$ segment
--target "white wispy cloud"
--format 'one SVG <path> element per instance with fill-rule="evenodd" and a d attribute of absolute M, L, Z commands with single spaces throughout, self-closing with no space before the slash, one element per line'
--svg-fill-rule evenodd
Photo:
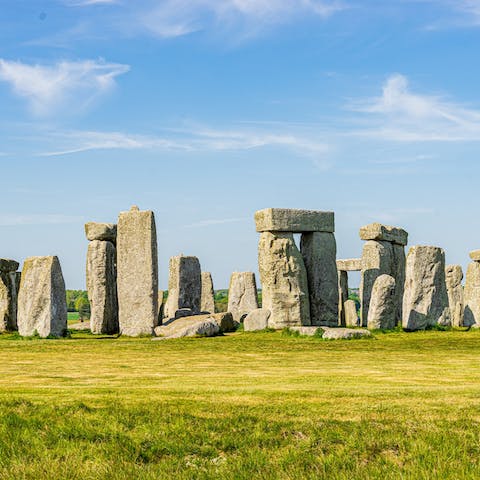
<path fill-rule="evenodd" d="M 83 216 L 75 216 L 60 214 L 26 214 L 4 213 L 0 213 L 0 226 L 9 226 L 32 225 L 62 224 L 83 222 Z"/>
<path fill-rule="evenodd" d="M 130 66 L 113 63 L 108 63 L 102 60 L 63 61 L 52 65 L 29 64 L 10 60 L 0 59 L 0 80 L 10 84 L 15 94 L 27 101 L 31 110 L 35 115 L 46 116 L 57 113 L 66 107 L 70 110 L 78 111 L 92 104 L 95 99 L 111 90 L 116 85 L 116 77 L 129 71 Z"/>
<path fill-rule="evenodd" d="M 401 74 L 390 75 L 383 87 L 381 96 L 354 103 L 349 107 L 358 112 L 370 115 L 369 127 L 352 132 L 352 134 L 402 142 L 417 142 L 428 141 L 432 142 L 455 141 L 480 141 L 480 111 L 472 109 L 446 99 L 442 96 L 412 92 L 407 78 Z"/>

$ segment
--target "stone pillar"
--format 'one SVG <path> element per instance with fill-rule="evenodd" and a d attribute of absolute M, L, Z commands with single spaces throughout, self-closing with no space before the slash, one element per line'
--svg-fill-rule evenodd
<path fill-rule="evenodd" d="M 446 281 L 452 326 L 459 327 L 464 325 L 463 321 L 464 311 L 464 292 L 462 284 L 463 276 L 462 266 L 458 265 L 448 265 L 446 268 Z"/>
<path fill-rule="evenodd" d="M 450 315 L 445 276 L 445 255 L 443 249 L 430 246 L 413 246 L 409 251 L 406 264 L 406 272 L 405 289 L 403 303 L 403 327 L 408 330 L 421 330 L 438 325 L 450 325 Z"/>
<path fill-rule="evenodd" d="M 303 259 L 294 241 L 293 233 L 281 233 L 265 232 L 260 235 L 259 248 L 259 268 L 262 285 L 262 308 L 270 311 L 269 327 L 278 329 L 293 326 L 311 325 L 309 296 L 307 274 Z"/>
<path fill-rule="evenodd" d="M 113 243 L 109 241 L 94 240 L 88 245 L 87 260 L 87 285 L 88 297 L 91 309 L 90 322 L 90 328 L 92 333 L 97 334 L 115 334 L 119 332 L 116 270 L 116 249 Z"/>
<path fill-rule="evenodd" d="M 349 295 L 348 286 L 348 272 L 346 271 L 338 270 L 338 281 L 339 299 L 338 304 L 339 308 L 338 321 L 339 326 L 346 327 L 345 308 L 345 303 L 348 299 Z"/>
<path fill-rule="evenodd" d="M 19 266 L 19 263 L 13 260 L 5 259 L 0 259 L 0 332 L 17 330 L 17 311 L 18 291 L 17 270 Z"/>
<path fill-rule="evenodd" d="M 232 313 L 234 320 L 239 323 L 242 322 L 247 315 L 254 310 L 258 309 L 258 298 L 255 274 L 252 272 L 234 272 L 231 277 L 229 286 L 228 299 L 228 306 L 227 310 Z"/>
<path fill-rule="evenodd" d="M 464 292 L 464 297 L 465 307 L 463 325 L 466 326 L 471 326 L 475 325 L 480 326 L 480 250 L 476 250 L 469 253 L 472 261 L 468 266 Z"/>
<path fill-rule="evenodd" d="M 385 274 L 392 276 L 395 280 L 396 288 L 395 296 L 396 312 L 396 324 L 401 323 L 402 313 L 402 307 L 405 273 L 405 255 L 404 248 L 408 242 L 408 233 L 401 228 L 384 225 L 377 223 L 373 223 L 360 228 L 360 238 L 366 241 L 362 257 L 362 274 L 360 291 L 361 305 L 361 326 L 367 326 L 369 305 L 372 289 L 375 281 L 380 275 Z"/>
<path fill-rule="evenodd" d="M 67 332 L 67 311 L 65 285 L 59 260 L 56 256 L 48 257 L 30 257 L 25 261 L 22 273 L 18 302 L 18 329 L 21 336 L 31 336 L 37 333 L 40 337 L 57 336 L 64 336 Z"/>
<path fill-rule="evenodd" d="M 390 330 L 394 328 L 396 324 L 397 307 L 397 303 L 395 279 L 391 275 L 382 274 L 375 281 L 372 291 L 368 313 L 368 329 L 375 329 Z"/>
<path fill-rule="evenodd" d="M 215 297 L 212 276 L 210 272 L 201 272 L 201 281 L 202 285 L 201 294 L 201 312 L 215 313 Z"/>
<path fill-rule="evenodd" d="M 309 292 L 311 325 L 318 326 L 328 326 L 333 327 L 338 326 L 338 315 L 339 301 L 338 278 L 336 259 L 336 243 L 334 234 L 327 232 L 312 232 L 302 234 L 301 241 L 301 252 L 306 267 Z"/>
<path fill-rule="evenodd" d="M 177 311 L 181 309 L 190 309 L 194 315 L 200 313 L 201 306 L 202 280 L 200 263 L 197 257 L 180 255 L 171 258 L 169 264 L 169 274 L 168 295 L 164 311 L 165 318 L 175 318 Z"/>
<path fill-rule="evenodd" d="M 156 231 L 154 215 L 152 211 L 139 211 L 138 207 L 134 207 L 128 212 L 121 212 L 119 216 L 117 240 L 117 283 L 119 310 L 119 325 L 121 333 L 128 336 L 135 336 L 151 334 L 158 321 L 158 265 Z"/>
<path fill-rule="evenodd" d="M 345 311 L 345 321 L 346 327 L 355 327 L 359 326 L 359 319 L 357 313 L 356 305 L 354 300 L 347 300 L 344 305 Z"/>

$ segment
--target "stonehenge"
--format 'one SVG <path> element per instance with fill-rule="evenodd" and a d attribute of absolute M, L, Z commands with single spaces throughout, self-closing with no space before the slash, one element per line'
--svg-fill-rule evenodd
<path fill-rule="evenodd" d="M 406 263 L 406 275 L 403 302 L 403 328 L 410 331 L 421 330 L 438 325 L 450 325 L 450 313 L 445 274 L 445 254 L 442 248 L 430 246 L 415 246 L 410 248 Z"/>
<path fill-rule="evenodd" d="M 119 329 L 122 334 L 128 336 L 151 335 L 158 322 L 158 267 L 156 229 L 153 211 L 140 211 L 135 205 L 129 212 L 120 212 L 117 229 L 117 281 L 119 324 Z"/>
<path fill-rule="evenodd" d="M 459 265 L 447 265 L 445 273 L 446 275 L 446 283 L 449 302 L 452 326 L 459 327 L 464 325 L 463 319 L 464 317 L 464 290 L 462 285 L 463 275 L 462 267 Z"/>
<path fill-rule="evenodd" d="M 362 258 L 354 258 L 350 259 L 340 259 L 336 261 L 338 273 L 338 289 L 339 293 L 338 306 L 338 326 L 357 326 L 357 315 L 355 302 L 353 302 L 355 309 L 355 313 L 353 316 L 352 304 L 348 305 L 348 313 L 346 303 L 349 299 L 349 287 L 348 272 L 362 271 Z"/>
<path fill-rule="evenodd" d="M 375 281 L 372 290 L 371 298 L 368 313 L 368 321 L 367 325 L 368 329 L 383 329 L 387 330 L 395 328 L 397 310 L 396 297 L 396 283 L 395 278 L 389 275 L 381 274 Z"/>
<path fill-rule="evenodd" d="M 30 257 L 25 260 L 22 272 L 18 301 L 18 309 L 17 320 L 19 334 L 23 336 L 32 336 L 36 334 L 43 338 L 51 336 L 57 337 L 67 335 L 67 311 L 65 285 L 59 259 L 55 256 L 47 256 L 45 257 Z"/>
<path fill-rule="evenodd" d="M 119 332 L 118 313 L 117 284 L 116 257 L 116 242 L 117 226 L 112 224 L 88 222 L 85 226 L 86 237 L 90 242 L 88 246 L 86 274 L 88 298 L 91 306 L 90 325 L 91 332 L 95 334 L 115 334 Z"/>
<path fill-rule="evenodd" d="M 468 266 L 466 276 L 464 295 L 464 301 L 465 305 L 464 310 L 464 317 L 463 326 L 480 326 L 480 250 L 476 250 L 469 253 L 472 261 Z"/>
<path fill-rule="evenodd" d="M 234 272 L 231 276 L 230 280 L 228 298 L 228 311 L 232 313 L 233 317 L 236 322 L 241 323 L 248 314 L 252 311 L 258 309 L 258 296 L 255 275 L 253 272 Z"/>
<path fill-rule="evenodd" d="M 17 330 L 17 310 L 19 283 L 20 277 L 18 271 L 19 263 L 13 260 L 7 259 L 0 259 L 0 332 L 13 331 Z"/>
<path fill-rule="evenodd" d="M 189 309 L 193 314 L 197 314 L 201 312 L 202 282 L 202 277 L 200 263 L 197 257 L 180 255 L 170 258 L 169 270 L 168 295 L 164 310 L 164 318 L 175 318 L 178 310 Z"/>
<path fill-rule="evenodd" d="M 201 272 L 201 312 L 215 313 L 215 307 L 214 288 L 213 283 L 212 276 L 210 272 Z"/>
<path fill-rule="evenodd" d="M 260 233 L 258 260 L 262 287 L 263 307 L 272 313 L 268 324 L 273 328 L 280 328 L 294 326 L 325 325 L 338 325 L 338 277 L 336 261 L 336 243 L 334 235 L 334 212 L 268 208 L 255 213 L 256 230 Z M 302 234 L 300 251 L 292 236 L 296 233 Z"/>

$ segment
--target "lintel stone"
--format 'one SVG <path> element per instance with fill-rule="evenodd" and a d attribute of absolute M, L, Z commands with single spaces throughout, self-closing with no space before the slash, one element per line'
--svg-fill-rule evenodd
<path fill-rule="evenodd" d="M 17 261 L 9 259 L 0 259 L 0 271 L 6 273 L 15 272 L 18 270 L 19 264 Z"/>
<path fill-rule="evenodd" d="M 408 233 L 404 230 L 400 228 L 379 224 L 381 223 L 374 223 L 361 227 L 360 232 L 360 236 L 361 240 L 367 241 L 371 240 L 380 241 L 386 241 L 392 243 L 401 245 L 406 246 L 408 242 Z"/>
<path fill-rule="evenodd" d="M 472 260 L 478 262 L 480 262 L 480 249 L 478 250 L 471 251 L 469 255 Z"/>
<path fill-rule="evenodd" d="M 362 259 L 360 258 L 354 258 L 352 259 L 343 259 L 337 260 L 337 269 L 340 271 L 361 271 L 362 269 Z"/>
<path fill-rule="evenodd" d="M 269 208 L 255 212 L 255 219 L 257 232 L 288 232 L 295 233 L 318 232 L 323 232 L 334 233 L 334 212 L 329 212 L 291 209 Z"/>
<path fill-rule="evenodd" d="M 85 224 L 85 232 L 86 236 L 89 241 L 93 241 L 97 240 L 104 241 L 109 241 L 115 243 L 117 235 L 117 224 L 107 223 L 89 222 Z"/>

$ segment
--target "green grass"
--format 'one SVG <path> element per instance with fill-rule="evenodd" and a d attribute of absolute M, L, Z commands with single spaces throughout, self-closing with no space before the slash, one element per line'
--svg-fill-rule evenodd
<path fill-rule="evenodd" d="M 74 333 L 69 340 L 23 340 L 14 335 L 0 335 L 0 479 L 285 479 L 476 479 L 480 477 L 480 332 L 432 332 L 378 334 L 374 340 L 328 342 L 318 338 L 304 338 L 275 333 L 243 333 L 220 337 L 153 342 L 148 339 L 95 338 L 85 333 Z"/>

